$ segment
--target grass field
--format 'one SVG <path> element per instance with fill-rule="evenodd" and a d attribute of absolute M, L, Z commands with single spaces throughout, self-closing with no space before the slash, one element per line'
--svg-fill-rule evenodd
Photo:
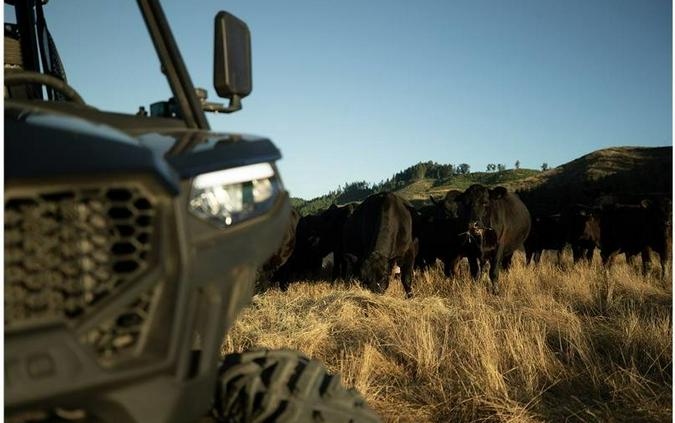
<path fill-rule="evenodd" d="M 664 283 L 654 275 L 644 278 L 636 268 L 620 260 L 607 275 L 598 263 L 572 266 L 569 255 L 561 268 L 546 258 L 538 268 L 525 268 L 521 254 L 510 271 L 502 274 L 502 295 L 490 295 L 485 281 L 477 285 L 467 277 L 446 280 L 439 269 L 415 274 L 415 299 L 405 300 L 400 282 L 393 281 L 386 295 L 375 295 L 352 285 L 309 282 L 293 284 L 287 292 L 273 290 L 256 297 L 223 344 L 223 353 L 263 347 L 297 349 L 323 362 L 331 371 L 340 372 L 346 384 L 356 387 L 386 421 L 427 422 L 481 421 L 516 422 L 565 421 L 607 422 L 612 421 L 672 421 L 672 291 L 670 282 Z"/>

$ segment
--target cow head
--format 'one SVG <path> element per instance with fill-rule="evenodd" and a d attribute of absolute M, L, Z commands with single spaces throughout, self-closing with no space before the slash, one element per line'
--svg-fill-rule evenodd
<path fill-rule="evenodd" d="M 649 210 L 653 220 L 658 226 L 665 228 L 668 236 L 669 236 L 672 229 L 672 200 L 666 197 L 654 199 L 645 199 L 640 202 L 642 207 Z"/>
<path fill-rule="evenodd" d="M 300 219 L 296 228 L 296 248 L 300 250 L 306 250 L 310 251 L 317 248 L 321 240 L 321 235 L 319 229 L 318 221 L 319 217 L 314 215 L 308 215 L 310 216 L 305 216 Z"/>
<path fill-rule="evenodd" d="M 362 282 L 370 291 L 377 293 L 384 293 L 388 287 L 389 283 L 390 270 L 389 261 L 384 255 L 374 252 L 364 260 L 360 267 L 360 274 Z"/>
<path fill-rule="evenodd" d="M 342 255 L 342 260 L 344 268 L 344 275 L 346 279 L 350 279 L 356 276 L 358 276 L 359 272 L 359 264 L 358 257 L 355 255 L 350 253 L 346 253 Z"/>
<path fill-rule="evenodd" d="M 507 193 L 506 189 L 502 187 L 491 189 L 478 184 L 474 184 L 461 194 L 456 196 L 454 203 L 457 211 L 458 222 L 461 228 L 465 228 L 470 234 L 477 229 L 481 229 L 490 228 L 489 214 L 491 203 L 504 197 Z"/>
<path fill-rule="evenodd" d="M 441 202 L 434 200 L 432 196 L 432 201 L 439 209 L 440 214 L 445 218 L 456 220 L 458 217 L 458 213 L 457 198 L 462 194 L 461 191 L 455 190 L 451 190 L 446 193 L 445 198 Z"/>
<path fill-rule="evenodd" d="M 294 272 L 303 277 L 307 277 L 317 274 L 321 269 L 322 258 L 329 253 L 324 246 L 326 242 L 325 234 L 322 228 L 320 215 L 309 215 L 301 217 L 296 228 L 296 236 L 294 249 L 292 255 L 294 266 Z"/>
<path fill-rule="evenodd" d="M 603 208 L 586 206 L 578 204 L 570 207 L 562 218 L 566 225 L 566 237 L 568 242 L 585 241 L 591 241 L 598 242 L 600 234 L 600 218 Z M 604 209 L 613 207 L 613 204 L 604 205 Z"/>
<path fill-rule="evenodd" d="M 477 226 L 473 226 L 467 231 L 459 234 L 459 244 L 464 254 L 471 256 L 480 256 L 485 252 L 496 248 L 498 240 L 497 234 L 495 230 L 491 228 L 482 228 Z"/>
<path fill-rule="evenodd" d="M 353 213 L 354 205 L 337 206 L 333 203 L 329 208 L 318 214 L 306 216 L 300 219 L 297 228 L 296 235 L 298 248 L 309 256 L 313 256 L 322 258 L 334 251 L 337 243 L 341 239 L 343 225 L 347 218 Z"/>

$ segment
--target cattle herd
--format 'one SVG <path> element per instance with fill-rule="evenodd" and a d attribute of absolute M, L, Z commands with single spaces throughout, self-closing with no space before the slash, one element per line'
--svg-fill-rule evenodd
<path fill-rule="evenodd" d="M 413 268 L 423 269 L 442 261 L 447 278 L 457 275 L 461 260 L 467 258 L 472 278 L 479 279 L 484 268 L 488 268 L 493 293 L 499 294 L 499 274 L 502 269 L 508 269 L 515 251 L 525 249 L 527 265 L 539 263 L 543 250 L 557 251 L 559 255 L 567 245 L 571 246 L 574 262 L 593 260 L 594 250 L 599 249 L 603 264 L 609 268 L 616 254 L 625 253 L 628 260 L 641 255 L 644 273 L 649 272 L 651 252 L 658 253 L 662 278 L 666 278 L 671 250 L 672 202 L 667 196 L 645 199 L 637 204 L 623 204 L 613 203 L 596 206 L 573 204 L 564 207 L 555 214 L 533 215 L 517 194 L 502 187 L 490 188 L 476 184 L 463 191 L 450 190 L 442 200 L 431 199 L 432 205 L 416 207 L 393 192 L 375 193 L 359 204 L 333 205 L 320 213 L 302 217 L 294 209 L 287 233 L 279 250 L 263 267 L 259 273 L 257 289 L 261 291 L 277 284 L 284 290 L 291 281 L 318 279 L 322 274 L 326 257 L 333 256 L 331 279 L 356 279 L 373 292 L 382 293 L 387 289 L 393 270 L 399 267 L 406 297 L 412 296 Z"/>

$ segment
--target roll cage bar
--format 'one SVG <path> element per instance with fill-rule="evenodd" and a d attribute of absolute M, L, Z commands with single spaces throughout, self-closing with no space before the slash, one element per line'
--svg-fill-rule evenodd
<path fill-rule="evenodd" d="M 168 81 L 175 100 L 179 108 L 181 117 L 188 128 L 209 130 L 210 127 L 201 106 L 191 79 L 174 38 L 159 0 L 136 0 L 158 56 L 162 70 Z M 47 2 L 43 0 L 5 0 L 6 3 L 14 6 L 20 37 L 24 69 L 40 73 L 40 53 L 35 13 L 36 7 L 40 7 Z M 42 90 L 35 86 L 30 86 L 32 91 L 31 97 L 43 99 Z"/>

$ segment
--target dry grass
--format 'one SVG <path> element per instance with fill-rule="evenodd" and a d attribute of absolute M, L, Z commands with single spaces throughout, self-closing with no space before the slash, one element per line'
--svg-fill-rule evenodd
<path fill-rule="evenodd" d="M 354 286 L 319 283 L 297 283 L 286 292 L 274 290 L 256 297 L 223 344 L 223 353 L 254 348 L 294 348 L 322 361 L 332 371 L 340 372 L 346 384 L 357 388 L 386 421 L 426 422 L 475 421 L 533 422 L 544 421 L 671 421 L 672 407 L 672 290 L 654 277 L 644 277 L 632 266 L 621 262 L 607 274 L 598 264 L 571 266 L 569 256 L 563 269 L 547 260 L 537 269 L 526 268 L 520 255 L 510 271 L 502 274 L 502 295 L 495 296 L 468 278 L 445 279 L 439 269 L 415 274 L 415 299 L 404 300 L 401 284 L 394 281 L 386 295 L 375 295 Z"/>

